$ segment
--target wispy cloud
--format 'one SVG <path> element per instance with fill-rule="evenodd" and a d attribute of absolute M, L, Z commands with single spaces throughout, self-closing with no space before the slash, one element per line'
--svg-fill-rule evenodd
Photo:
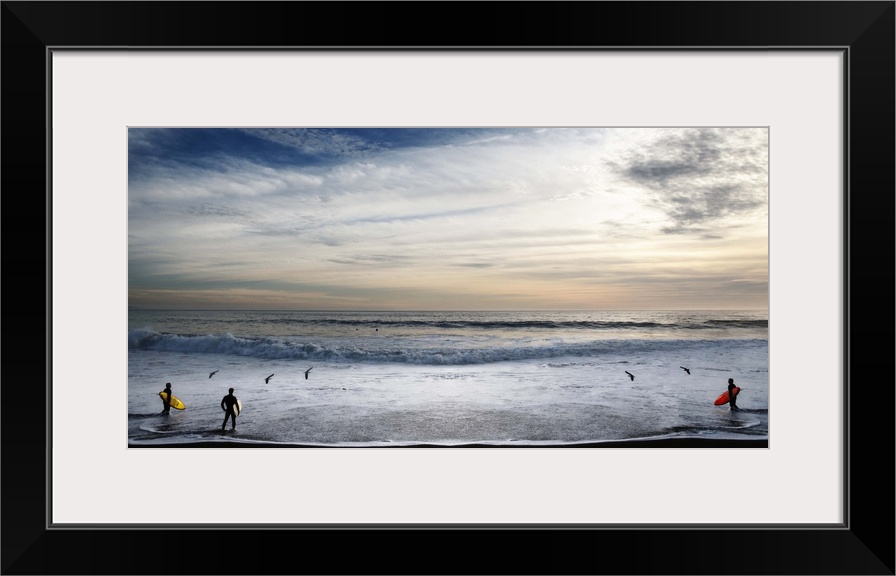
<path fill-rule="evenodd" d="M 644 295 L 666 279 L 665 293 L 677 286 L 689 287 L 669 302 L 706 302 L 711 292 L 700 283 L 711 268 L 737 254 L 744 262 L 767 261 L 767 131 L 760 129 L 400 129 L 289 129 L 190 131 L 140 129 L 129 135 L 129 283 L 133 305 L 175 297 L 182 290 L 214 301 L 215 290 L 228 291 L 220 305 L 232 306 L 237 294 L 252 294 L 261 302 L 300 305 L 426 306 L 438 301 L 484 306 L 505 292 L 512 301 L 538 307 L 578 307 L 625 306 L 620 278 L 641 279 L 645 288 L 631 291 L 630 307 L 655 299 Z M 710 296 L 727 307 L 754 306 L 767 298 L 767 272 L 751 265 L 743 275 L 755 291 L 748 297 L 731 289 Z M 165 297 L 152 298 L 147 292 L 165 289 Z M 261 299 L 265 285 L 273 294 Z"/>
<path fill-rule="evenodd" d="M 343 131 L 331 129 L 297 128 L 275 128 L 273 129 L 246 129 L 242 130 L 245 134 L 290 148 L 307 155 L 346 158 L 375 152 L 384 148 L 376 142 L 372 142 Z"/>

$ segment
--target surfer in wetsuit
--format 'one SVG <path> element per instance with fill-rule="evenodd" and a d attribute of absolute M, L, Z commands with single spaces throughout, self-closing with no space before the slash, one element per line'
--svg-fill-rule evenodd
<path fill-rule="evenodd" d="M 170 406 L 172 395 L 171 383 L 166 383 L 165 391 L 166 395 L 163 399 L 163 409 L 162 414 L 170 414 Z"/>
<path fill-rule="evenodd" d="M 229 394 L 223 397 L 221 403 L 222 410 L 225 410 L 225 415 L 222 427 L 223 432 L 225 429 L 229 417 L 232 423 L 232 429 L 235 429 L 236 423 L 236 417 L 235 406 L 238 399 L 233 395 L 234 389 L 230 387 Z"/>
<path fill-rule="evenodd" d="M 739 409 L 736 404 L 736 396 L 734 392 L 735 385 L 733 378 L 729 378 L 728 381 L 729 405 L 731 410 L 735 411 Z"/>

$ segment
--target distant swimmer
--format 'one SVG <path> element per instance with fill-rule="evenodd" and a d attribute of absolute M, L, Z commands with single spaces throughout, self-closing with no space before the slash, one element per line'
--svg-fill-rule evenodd
<path fill-rule="evenodd" d="M 209 374 L 209 378 L 213 378 L 211 377 L 213 376 L 220 370 L 216 370 L 214 371 Z"/>
<path fill-rule="evenodd" d="M 679 367 L 682 369 L 690 375 L 690 370 L 688 368 L 681 366 Z"/>
<path fill-rule="evenodd" d="M 265 383 L 268 383 L 271 378 L 272 378 L 274 374 L 272 374 L 265 378 Z"/>
<path fill-rule="evenodd" d="M 305 371 L 304 375 L 306 380 L 309 378 L 309 373 L 313 367 L 312 367 Z"/>
<path fill-rule="evenodd" d="M 629 376 L 632 381 L 634 380 L 634 375 L 627 371 L 624 372 Z"/>

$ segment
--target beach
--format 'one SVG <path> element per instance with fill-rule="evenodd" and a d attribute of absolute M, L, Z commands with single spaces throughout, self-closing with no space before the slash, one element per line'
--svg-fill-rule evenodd
<path fill-rule="evenodd" d="M 663 449 L 668 448 L 693 449 L 714 448 L 719 449 L 742 448 L 768 448 L 768 440 L 689 438 L 667 438 L 663 439 L 645 439 L 610 442 L 587 442 L 564 445 L 563 448 L 588 448 Z M 251 443 L 226 441 L 226 440 L 211 442 L 185 442 L 174 444 L 155 443 L 151 445 L 143 444 L 132 444 L 133 448 L 188 448 L 200 449 L 217 448 L 312 448 L 335 449 L 327 446 L 255 442 Z M 363 448 L 383 448 L 387 449 L 404 448 L 430 449 L 435 448 L 452 448 L 456 449 L 489 448 L 493 449 L 518 448 L 528 449 L 539 448 L 559 448 L 555 446 L 523 446 L 480 444 L 473 443 L 461 445 L 416 444 L 397 447 L 375 446 Z"/>
<path fill-rule="evenodd" d="M 769 409 L 767 317 L 756 312 L 490 312 L 486 313 L 158 312 L 130 313 L 128 357 L 128 447 L 313 447 L 336 448 L 427 447 L 666 447 L 767 446 Z M 231 387 L 244 406 L 235 430 L 221 430 L 224 417 L 220 402 Z M 737 413 L 713 404 L 731 376 L 742 389 Z M 168 382 L 187 408 L 162 415 L 159 393 Z"/>

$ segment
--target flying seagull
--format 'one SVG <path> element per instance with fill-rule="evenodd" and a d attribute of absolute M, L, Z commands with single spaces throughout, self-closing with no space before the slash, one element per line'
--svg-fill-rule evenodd
<path fill-rule="evenodd" d="M 306 370 L 304 374 L 305 374 L 305 379 L 307 380 L 309 376 L 309 373 L 313 367 L 312 367 L 307 370 Z"/>
<path fill-rule="evenodd" d="M 634 375 L 627 371 L 624 372 L 629 376 L 632 381 L 634 380 Z"/>
<path fill-rule="evenodd" d="M 217 370 L 214 371 L 209 374 L 209 378 L 210 378 L 219 371 Z"/>
<path fill-rule="evenodd" d="M 274 374 L 271 374 L 271 375 L 265 378 L 265 383 L 268 383 L 271 378 L 272 378 Z"/>
<path fill-rule="evenodd" d="M 685 371 L 690 375 L 690 370 L 688 368 L 681 366 L 679 367 L 681 368 Z"/>

